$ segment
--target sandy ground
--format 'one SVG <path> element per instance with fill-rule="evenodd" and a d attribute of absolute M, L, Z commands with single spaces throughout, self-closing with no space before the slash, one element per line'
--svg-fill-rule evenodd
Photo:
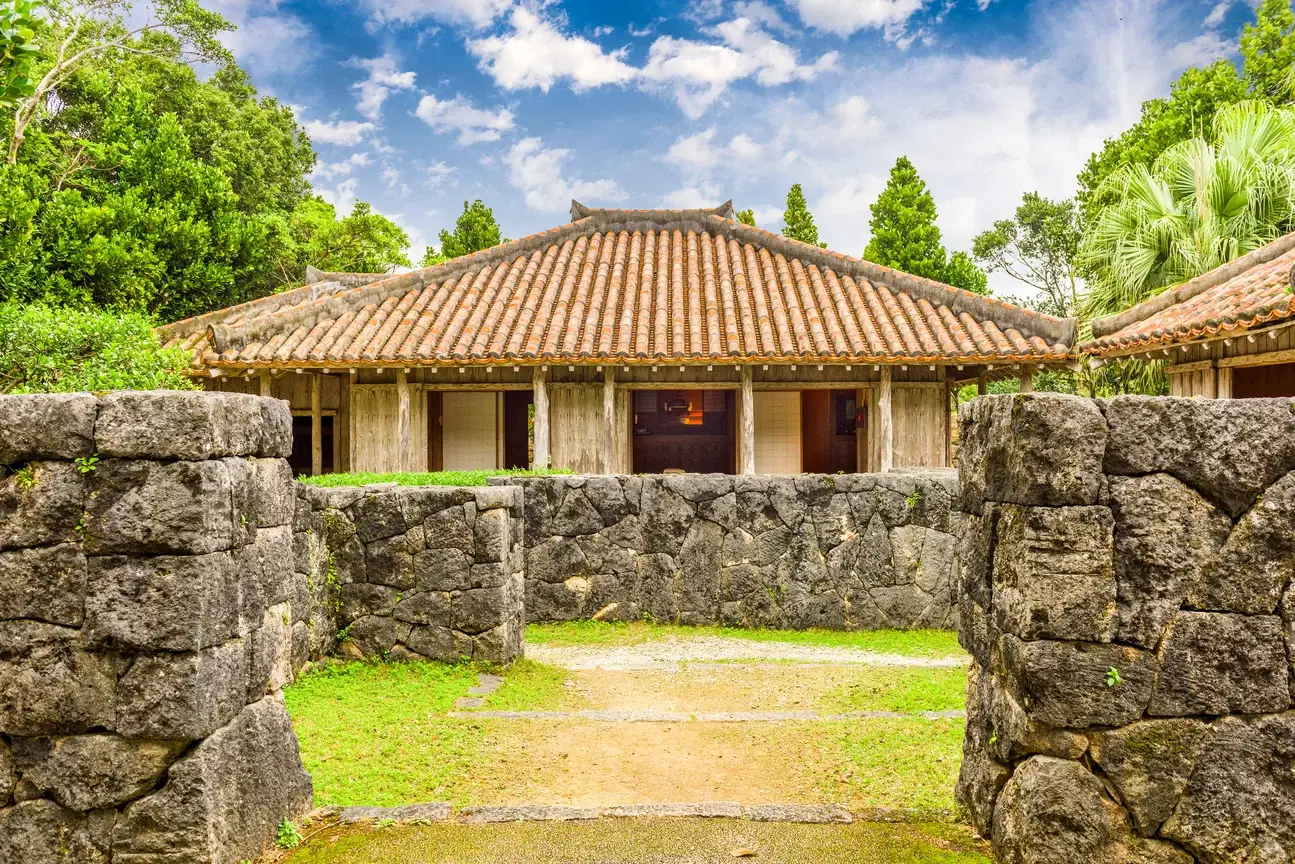
<path fill-rule="evenodd" d="M 668 637 L 635 645 L 611 647 L 599 646 L 579 646 L 557 647 L 527 644 L 525 652 L 528 659 L 576 670 L 635 670 L 676 669 L 685 664 L 726 661 L 747 661 L 875 665 L 947 668 L 966 664 L 965 657 L 932 658 L 873 653 L 859 649 L 769 642 L 719 637 L 699 637 L 687 639 Z"/>

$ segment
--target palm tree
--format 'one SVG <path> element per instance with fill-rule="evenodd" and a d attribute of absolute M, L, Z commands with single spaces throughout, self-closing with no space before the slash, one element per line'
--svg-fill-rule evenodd
<path fill-rule="evenodd" d="M 1256 102 L 1241 102 L 1217 112 L 1212 143 L 1198 137 L 1180 143 L 1164 153 L 1152 166 L 1130 165 L 1108 178 L 1119 200 L 1103 209 L 1085 234 L 1078 257 L 1089 288 L 1078 309 L 1085 320 L 1116 313 L 1166 289 L 1226 263 L 1285 234 L 1295 228 L 1295 110 L 1271 108 Z"/>

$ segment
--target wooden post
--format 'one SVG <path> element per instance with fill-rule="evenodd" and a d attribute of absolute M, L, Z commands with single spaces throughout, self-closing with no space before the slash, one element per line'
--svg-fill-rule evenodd
<path fill-rule="evenodd" d="M 338 376 L 339 390 L 338 408 L 334 423 L 334 433 L 335 450 L 334 470 L 340 473 L 350 472 L 352 463 L 351 406 L 351 376 L 347 372 Z"/>
<path fill-rule="evenodd" d="M 988 381 L 986 372 L 983 368 L 978 372 L 977 383 L 977 395 L 986 395 L 988 392 Z"/>
<path fill-rule="evenodd" d="M 741 453 L 741 474 L 756 474 L 755 453 L 755 431 L 753 373 L 751 366 L 743 366 L 740 371 L 742 408 L 741 415 L 740 447 Z"/>
<path fill-rule="evenodd" d="M 407 472 L 411 463 L 411 448 L 412 444 L 410 391 L 407 370 L 399 369 L 396 373 L 398 408 L 398 440 L 397 471 Z"/>
<path fill-rule="evenodd" d="M 944 463 L 946 467 L 952 467 L 952 428 L 954 413 L 953 385 L 946 381 L 944 393 L 944 411 L 945 415 L 944 432 Z"/>
<path fill-rule="evenodd" d="M 892 405 L 892 371 L 890 366 L 883 366 L 881 372 L 878 407 L 879 411 L 880 460 L 879 471 L 883 473 L 891 471 L 894 466 L 894 451 Z"/>
<path fill-rule="evenodd" d="M 258 377 L 259 387 L 259 395 L 263 397 L 272 397 L 272 379 L 270 371 L 268 369 L 259 373 Z"/>
<path fill-rule="evenodd" d="M 311 471 L 313 477 L 323 474 L 322 451 L 322 374 L 315 373 L 310 376 L 310 390 L 312 443 L 311 450 Z"/>
<path fill-rule="evenodd" d="M 1232 399 L 1233 375 L 1233 367 L 1221 367 L 1217 369 L 1216 388 L 1216 398 L 1223 399 Z"/>
<path fill-rule="evenodd" d="M 604 370 L 603 405 L 604 431 L 603 437 L 604 461 L 604 471 L 608 474 L 617 473 L 616 454 L 616 434 L 615 401 L 616 394 L 614 365 L 606 365 Z"/>
<path fill-rule="evenodd" d="M 533 396 L 535 413 L 534 422 L 534 441 L 533 468 L 542 469 L 550 467 L 550 421 L 549 398 L 547 387 L 547 373 L 541 365 L 534 368 L 533 387 Z"/>
<path fill-rule="evenodd" d="M 856 392 L 856 473 L 867 473 L 868 451 L 866 429 L 864 425 L 857 422 L 858 417 L 866 417 L 867 405 L 867 390 L 859 388 Z"/>
<path fill-rule="evenodd" d="M 1024 367 L 1020 377 L 1020 393 L 1034 393 L 1034 372 L 1030 367 Z"/>

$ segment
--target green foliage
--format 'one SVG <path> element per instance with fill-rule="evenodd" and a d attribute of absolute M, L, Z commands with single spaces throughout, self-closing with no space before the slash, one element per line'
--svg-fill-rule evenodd
<path fill-rule="evenodd" d="M 909 159 L 901 156 L 892 168 L 887 185 L 871 208 L 871 239 L 862 257 L 872 262 L 933 280 L 943 280 L 946 266 L 946 254 L 937 225 L 935 203 L 924 182 Z"/>
<path fill-rule="evenodd" d="M 193 389 L 185 373 L 190 359 L 183 351 L 163 349 L 146 318 L 133 314 L 117 315 L 92 311 L 58 310 L 39 304 L 27 305 L 0 303 L 0 392 L 11 393 L 173 389 Z"/>
<path fill-rule="evenodd" d="M 989 294 L 987 273 L 979 267 L 968 253 L 959 251 L 950 256 L 943 275 L 943 281 L 947 284 L 980 295 L 985 295 Z"/>
<path fill-rule="evenodd" d="M 801 184 L 797 183 L 792 186 L 787 195 L 782 234 L 792 239 L 822 248 L 826 248 L 826 244 L 819 241 L 818 230 L 803 193 Z"/>
<path fill-rule="evenodd" d="M 965 693 L 967 674 L 965 667 L 939 668 L 887 667 L 877 666 L 868 668 L 866 674 L 822 694 L 815 708 L 826 713 L 846 713 L 868 711 L 883 711 L 910 714 L 919 714 L 925 711 L 946 711 L 962 709 L 966 706 Z"/>
<path fill-rule="evenodd" d="M 23 465 L 23 466 L 13 470 L 16 485 L 21 489 L 26 490 L 32 488 L 35 484 L 35 468 L 31 465 Z"/>
<path fill-rule="evenodd" d="M 321 486 L 337 487 L 346 486 L 360 486 L 383 483 L 393 483 L 404 486 L 487 486 L 489 477 L 502 476 L 527 476 L 568 475 L 572 473 L 569 469 L 490 469 L 492 470 L 392 473 L 370 473 L 326 474 L 299 478 L 300 482 Z"/>
<path fill-rule="evenodd" d="M 1110 667 L 1107 672 L 1105 677 L 1105 681 L 1108 688 L 1112 688 L 1120 686 L 1123 682 L 1122 676 L 1116 667 Z"/>
<path fill-rule="evenodd" d="M 748 208 L 738 212 L 736 216 L 738 222 L 748 225 L 752 227 L 757 227 L 753 209 Z"/>
<path fill-rule="evenodd" d="M 30 0 L 0 0 L 0 109 L 9 110 L 35 92 L 36 84 L 32 79 L 32 66 L 40 51 L 34 41 L 36 26 L 35 9 L 40 5 Z"/>
<path fill-rule="evenodd" d="M 1106 179 L 1115 201 L 1098 212 L 1083 238 L 1078 258 L 1087 275 L 1088 291 L 1079 304 L 1082 316 L 1090 318 L 1117 313 L 1171 286 L 1222 265 L 1291 231 L 1295 224 L 1295 109 L 1273 109 L 1259 102 L 1244 102 L 1221 109 L 1215 117 L 1212 139 L 1194 138 L 1172 146 L 1150 168 L 1140 164 L 1126 166 Z"/>
<path fill-rule="evenodd" d="M 1240 40 L 1241 72 L 1228 60 L 1219 60 L 1206 67 L 1188 67 L 1171 87 L 1170 96 L 1144 102 L 1140 121 L 1117 138 L 1108 139 L 1102 149 L 1091 157 L 1078 178 L 1078 197 L 1085 219 L 1091 219 L 1112 201 L 1112 189 L 1105 181 L 1126 166 L 1141 165 L 1150 167 L 1173 145 L 1208 133 L 1219 110 L 1248 99 L 1275 105 L 1288 104 L 1295 92 L 1295 20 L 1289 0 L 1263 0 L 1257 8 L 1255 22 L 1246 26 Z"/>
<path fill-rule="evenodd" d="M 501 238 L 500 228 L 491 210 L 478 199 L 470 203 L 465 201 L 463 212 L 457 219 L 454 232 L 443 230 L 438 234 L 442 248 L 438 251 L 429 246 L 423 260 L 423 266 L 429 266 L 493 247 L 508 240 Z"/>
<path fill-rule="evenodd" d="M 95 454 L 84 457 L 77 457 L 74 461 L 79 473 L 86 475 L 94 473 L 97 469 L 100 460 L 99 455 Z"/>
<path fill-rule="evenodd" d="M 972 250 L 978 262 L 989 272 L 1002 272 L 1038 292 L 1041 297 L 1035 309 L 1059 317 L 1072 315 L 1077 294 L 1075 264 L 1080 237 L 1077 213 L 1073 200 L 1053 201 L 1033 192 L 1027 192 L 1011 219 L 996 220 L 992 228 L 974 237 Z"/>
<path fill-rule="evenodd" d="M 288 849 L 297 848 L 301 844 L 303 837 L 297 825 L 290 820 L 284 819 L 278 826 L 276 833 L 276 845 L 281 849 Z"/>
<path fill-rule="evenodd" d="M 374 212 L 368 203 L 358 201 L 349 215 L 339 221 L 333 206 L 315 195 L 302 201 L 292 215 L 293 234 L 299 245 L 298 258 L 324 271 L 366 273 L 385 273 L 399 266 L 412 266 L 406 253 L 409 243 L 407 234 L 387 218 Z"/>

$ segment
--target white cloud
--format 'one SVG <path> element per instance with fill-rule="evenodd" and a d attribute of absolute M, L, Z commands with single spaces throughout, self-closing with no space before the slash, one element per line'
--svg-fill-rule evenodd
<path fill-rule="evenodd" d="M 369 12 L 371 24 L 375 26 L 391 25 L 399 26 L 417 24 L 429 18 L 456 24 L 465 24 L 480 28 L 490 24 L 513 5 L 512 0 L 362 0 L 361 5 Z"/>
<path fill-rule="evenodd" d="M 556 81 L 567 79 L 574 90 L 578 91 L 608 84 L 626 83 L 636 77 L 636 70 L 624 62 L 625 49 L 606 53 L 598 44 L 579 36 L 567 36 L 554 23 L 544 19 L 530 9 L 518 7 L 512 11 L 510 33 L 467 41 L 468 50 L 475 56 L 482 71 L 490 75 L 500 87 L 510 90 L 537 87 L 546 92 Z"/>
<path fill-rule="evenodd" d="M 399 170 L 393 166 L 387 165 L 382 170 L 380 174 L 381 178 L 389 191 L 395 191 L 401 180 L 401 175 Z"/>
<path fill-rule="evenodd" d="M 745 133 L 736 134 L 726 145 L 714 142 L 718 130 L 713 126 L 694 135 L 681 137 L 672 144 L 664 158 L 666 162 L 675 165 L 692 174 L 702 174 L 707 170 L 722 163 L 730 169 L 738 163 L 749 163 L 759 158 L 764 152 L 763 145 Z"/>
<path fill-rule="evenodd" d="M 454 185 L 455 171 L 443 161 L 438 161 L 427 166 L 424 172 L 427 185 L 432 188 L 438 188 L 444 185 Z"/>
<path fill-rule="evenodd" d="M 714 207 L 722 203 L 720 190 L 712 184 L 704 183 L 697 186 L 686 186 L 671 192 L 664 197 L 663 204 L 666 208 L 675 209 L 696 209 L 706 207 Z"/>
<path fill-rule="evenodd" d="M 600 38 L 611 35 L 615 32 L 615 27 L 605 25 L 603 26 L 597 26 L 593 29 L 592 33 L 595 38 Z"/>
<path fill-rule="evenodd" d="M 882 29 L 890 40 L 902 36 L 904 26 L 925 4 L 926 0 L 789 0 L 796 9 L 805 25 L 842 36 L 848 36 L 862 29 Z"/>
<path fill-rule="evenodd" d="M 560 21 L 545 19 L 529 8 L 517 7 L 512 11 L 509 33 L 468 40 L 468 49 L 478 60 L 478 66 L 507 90 L 536 87 L 545 91 L 565 80 L 577 92 L 604 85 L 636 82 L 648 87 L 664 87 L 671 92 L 686 115 L 698 118 L 735 81 L 753 77 L 761 86 L 775 86 L 795 81 L 809 81 L 839 65 L 839 54 L 830 51 L 809 65 L 801 65 L 796 50 L 766 33 L 754 19 L 739 17 L 705 29 L 704 34 L 719 41 L 706 41 L 662 35 L 651 44 L 646 64 L 640 68 L 629 64 L 627 48 L 608 51 L 587 39 L 562 32 Z"/>
<path fill-rule="evenodd" d="M 621 201 L 627 196 L 614 180 L 606 179 L 590 181 L 564 176 L 564 164 L 570 152 L 565 149 L 544 147 L 539 137 L 521 139 L 508 151 L 504 160 L 508 170 L 510 183 L 523 192 L 527 206 L 537 211 L 556 212 L 567 210 L 572 199 L 579 199 L 587 203 L 591 201 Z"/>
<path fill-rule="evenodd" d="M 357 199 L 358 179 L 352 178 L 343 182 L 334 188 L 322 187 L 317 186 L 314 191 L 324 200 L 333 206 L 339 218 L 347 216 L 354 208 Z"/>
<path fill-rule="evenodd" d="M 301 122 L 303 129 L 314 142 L 343 146 L 357 146 L 376 128 L 373 123 L 353 121 L 330 121 L 309 120 Z"/>
<path fill-rule="evenodd" d="M 351 86 L 358 96 L 357 109 L 361 114 L 371 120 L 376 121 L 380 119 L 383 105 L 393 92 L 414 89 L 416 81 L 416 73 L 409 71 L 398 71 L 396 58 L 390 53 L 374 58 L 354 61 L 354 65 L 367 71 L 369 77 Z"/>
<path fill-rule="evenodd" d="M 739 133 L 732 138 L 729 145 L 729 149 L 733 156 L 740 161 L 748 162 L 759 158 L 763 152 L 763 147 L 753 138 L 744 133 Z"/>
<path fill-rule="evenodd" d="M 514 117 L 510 110 L 501 108 L 496 111 L 476 108 L 467 99 L 457 95 L 451 100 L 443 101 L 432 95 L 422 97 L 415 114 L 435 131 L 442 134 L 457 133 L 460 146 L 498 140 L 503 132 L 510 130 L 514 127 Z"/>
<path fill-rule="evenodd" d="M 271 75 L 294 72 L 307 65 L 312 55 L 309 51 L 284 47 L 308 44 L 312 39 L 312 29 L 295 15 L 278 12 L 278 0 L 208 0 L 207 7 L 227 18 L 237 29 L 221 34 L 221 42 L 232 51 L 240 63 L 257 75 Z"/>
<path fill-rule="evenodd" d="M 368 153 L 355 153 L 344 160 L 332 163 L 320 163 L 315 169 L 311 176 L 331 181 L 339 177 L 349 176 L 356 169 L 365 167 L 372 163 Z"/>
<path fill-rule="evenodd" d="M 1227 13 L 1233 5 L 1233 0 L 1219 0 L 1210 12 L 1203 22 L 1206 27 L 1217 27 L 1222 23 Z"/>
<path fill-rule="evenodd" d="M 736 17 L 746 18 L 769 29 L 788 35 L 794 35 L 796 31 L 774 8 L 762 0 L 740 0 L 734 6 L 734 13 Z"/>

